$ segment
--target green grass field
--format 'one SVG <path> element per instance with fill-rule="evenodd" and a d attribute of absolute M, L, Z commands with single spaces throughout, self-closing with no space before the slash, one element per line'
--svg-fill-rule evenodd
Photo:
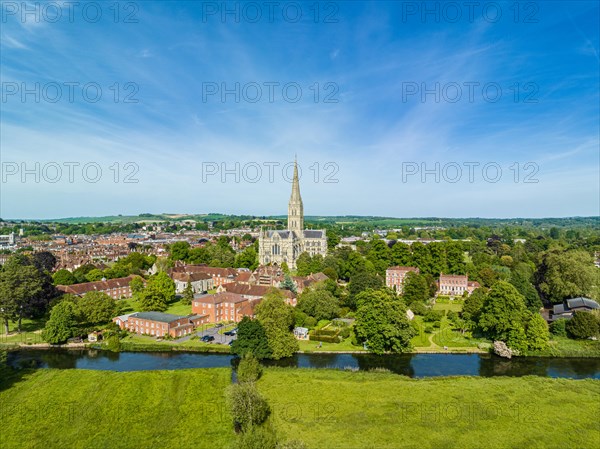
<path fill-rule="evenodd" d="M 298 340 L 299 350 L 305 352 L 356 352 L 354 351 L 362 352 L 366 352 L 362 346 L 354 346 L 351 342 L 351 338 L 345 338 L 342 342 L 338 343 L 334 343 L 322 342 L 322 346 L 320 348 L 318 347 L 320 342 L 307 340 Z"/>
<path fill-rule="evenodd" d="M 29 448 L 62 449 L 178 448 L 185 449 L 229 447 L 234 438 L 233 428 L 224 397 L 225 388 L 230 384 L 230 369 L 215 368 L 198 370 L 154 371 L 124 373 L 80 370 L 41 370 L 26 375 L 7 389 L 0 392 L 0 449 L 25 449 Z"/>
<path fill-rule="evenodd" d="M 29 344 L 44 343 L 44 342 L 41 336 L 41 332 L 45 324 L 45 320 L 39 319 L 37 320 L 23 319 L 22 324 L 22 331 L 20 334 L 16 332 L 17 330 L 17 323 L 9 321 L 9 330 L 10 334 L 6 335 L 4 332 L 4 325 L 0 326 L 0 344 L 13 344 L 18 343 Z"/>
<path fill-rule="evenodd" d="M 300 438 L 312 449 L 406 448 L 425 449 L 458 448 L 462 449 L 549 448 L 585 448 L 600 447 L 600 428 L 597 421 L 600 411 L 600 380 L 574 380 L 531 377 L 519 378 L 478 378 L 410 379 L 391 374 L 321 370 L 268 368 L 259 383 L 259 388 L 268 398 L 274 409 L 272 421 L 283 439 Z"/>

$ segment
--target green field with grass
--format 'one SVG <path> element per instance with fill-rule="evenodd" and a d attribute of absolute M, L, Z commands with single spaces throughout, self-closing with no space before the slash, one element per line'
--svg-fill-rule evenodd
<path fill-rule="evenodd" d="M 308 353 L 311 352 L 366 352 L 362 346 L 357 346 L 353 345 L 350 338 L 345 338 L 342 342 L 338 343 L 333 343 L 323 342 L 320 348 L 319 345 L 322 342 L 308 340 L 299 340 L 298 342 L 300 351 Z"/>
<path fill-rule="evenodd" d="M 266 396 L 275 410 L 271 420 L 283 439 L 300 438 L 311 449 L 407 448 L 424 449 L 458 448 L 462 449 L 509 448 L 585 448 L 600 447 L 600 428 L 597 421 L 600 411 L 600 380 L 575 380 L 534 377 L 512 378 L 448 378 L 410 379 L 387 373 L 275 368 L 268 368 L 257 385 Z"/>
<path fill-rule="evenodd" d="M 4 333 L 4 325 L 0 326 L 0 344 L 35 344 L 44 343 L 41 334 L 45 324 L 45 320 L 37 319 L 39 320 L 22 319 L 22 333 L 17 333 L 17 323 L 9 321 L 9 333 L 8 335 Z"/>
<path fill-rule="evenodd" d="M 223 368 L 195 370 L 130 372 L 125 373 L 79 370 L 52 370 L 44 369 L 25 374 L 0 392 L 0 449 L 26 449 L 30 448 L 59 449 L 181 448 L 185 449 L 229 447 L 234 438 L 233 428 L 224 397 L 225 390 L 230 383 L 231 370 Z"/>

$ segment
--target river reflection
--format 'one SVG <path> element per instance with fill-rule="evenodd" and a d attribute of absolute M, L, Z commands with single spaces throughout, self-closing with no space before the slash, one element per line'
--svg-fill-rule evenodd
<path fill-rule="evenodd" d="M 276 361 L 264 361 L 265 366 L 274 366 L 322 369 L 326 368 L 335 369 L 369 370 L 384 369 L 396 374 L 413 377 L 457 376 L 461 375 L 490 377 L 499 376 L 518 376 L 533 375 L 547 377 L 572 378 L 591 378 L 600 379 L 600 358 L 514 358 L 510 360 L 487 354 L 409 354 L 377 356 L 370 354 L 313 354 L 297 354 L 292 357 Z M 50 350 L 21 350 L 8 352 L 8 363 L 15 368 L 30 368 L 81 369 L 127 371 L 154 370 L 171 370 L 191 368 L 233 367 L 237 366 L 237 359 L 230 355 L 219 354 L 170 352 L 125 352 L 119 353 L 90 349 L 71 350 L 59 349 Z"/>

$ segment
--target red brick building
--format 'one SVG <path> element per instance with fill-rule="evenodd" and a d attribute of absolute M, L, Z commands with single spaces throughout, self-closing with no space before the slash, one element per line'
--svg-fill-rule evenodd
<path fill-rule="evenodd" d="M 223 321 L 228 321 L 239 322 L 245 316 L 253 316 L 254 308 L 254 302 L 258 303 L 261 300 L 250 300 L 239 294 L 225 291 L 211 295 L 202 295 L 195 297 L 192 303 L 192 312 L 199 315 L 203 315 L 208 317 L 208 322 L 213 323 L 217 323 Z"/>
<path fill-rule="evenodd" d="M 105 293 L 115 299 L 132 298 L 132 293 L 129 285 L 132 279 L 137 277 L 143 280 L 144 284 L 146 281 L 139 276 L 131 275 L 126 277 L 107 280 L 68 285 L 58 285 L 57 288 L 59 291 L 77 296 L 82 296 L 91 291 L 97 291 Z"/>
<path fill-rule="evenodd" d="M 169 335 L 174 338 L 184 336 L 192 333 L 196 327 L 209 322 L 207 316 L 198 315 L 182 316 L 175 315 L 158 312 L 139 312 L 131 314 L 116 317 L 112 319 L 119 327 L 138 334 L 142 334 L 159 337 L 163 337 Z"/>
<path fill-rule="evenodd" d="M 228 268 L 210 267 L 204 264 L 198 265 L 182 265 L 176 266 L 169 270 L 169 275 L 172 276 L 176 273 L 185 273 L 189 274 L 202 273 L 207 274 L 212 277 L 213 281 L 214 287 L 230 282 L 234 281 L 238 273 L 234 268 Z"/>
<path fill-rule="evenodd" d="M 399 266 L 395 266 L 387 269 L 386 272 L 386 287 L 393 289 L 397 292 L 402 294 L 403 288 L 404 280 L 406 276 L 409 272 L 419 273 L 419 268 L 415 267 Z"/>
<path fill-rule="evenodd" d="M 270 291 L 276 287 L 270 287 L 270 286 L 242 284 L 235 282 L 224 284 L 217 288 L 217 292 L 226 292 L 235 293 L 251 300 L 261 299 Z M 296 295 L 291 291 L 284 289 L 275 289 L 282 292 L 286 299 L 287 303 L 293 306 L 296 306 Z"/>

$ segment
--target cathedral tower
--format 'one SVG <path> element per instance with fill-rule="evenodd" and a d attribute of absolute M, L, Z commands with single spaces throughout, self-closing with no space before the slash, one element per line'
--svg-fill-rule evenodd
<path fill-rule="evenodd" d="M 304 220 L 302 199 L 300 194 L 298 172 L 297 163 L 295 160 L 294 166 L 294 170 L 292 186 L 292 191 L 288 207 L 288 229 L 295 232 L 300 235 L 303 231 L 304 227 Z"/>

